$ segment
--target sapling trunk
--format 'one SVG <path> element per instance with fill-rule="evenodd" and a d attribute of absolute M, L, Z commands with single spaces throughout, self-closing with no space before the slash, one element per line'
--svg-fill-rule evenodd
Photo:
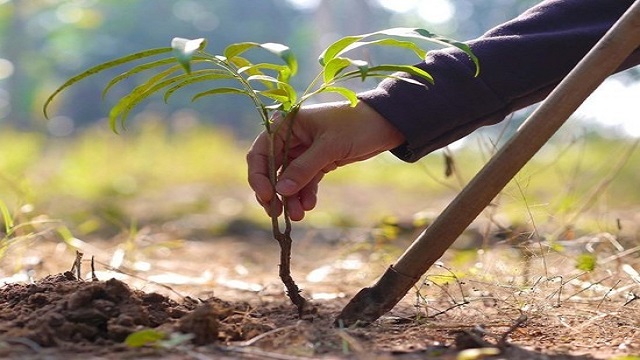
<path fill-rule="evenodd" d="M 273 237 L 278 242 L 280 249 L 279 277 L 285 286 L 287 295 L 298 310 L 299 316 L 303 315 L 307 302 L 305 298 L 300 295 L 300 290 L 291 275 L 291 252 L 292 244 L 291 231 L 292 227 L 287 205 L 286 197 L 282 198 L 283 208 L 282 216 L 284 220 L 285 229 L 281 232 L 277 206 L 277 194 L 275 189 L 278 178 L 278 168 L 276 165 L 276 157 L 275 138 L 281 126 L 287 126 L 282 165 L 283 170 L 288 166 L 288 154 L 290 147 L 290 140 L 292 129 L 292 122 L 298 108 L 294 107 L 285 117 L 281 123 L 276 125 L 275 128 L 268 126 L 267 129 L 269 141 L 269 177 L 274 195 L 270 202 L 270 214 Z"/>

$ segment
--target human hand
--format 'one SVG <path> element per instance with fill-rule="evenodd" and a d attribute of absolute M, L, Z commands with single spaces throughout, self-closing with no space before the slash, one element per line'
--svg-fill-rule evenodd
<path fill-rule="evenodd" d="M 299 110 L 292 122 L 292 129 L 288 154 L 288 166 L 280 173 L 276 188 L 276 192 L 286 199 L 290 220 L 300 221 L 307 211 L 311 210 L 316 206 L 318 185 L 324 174 L 344 165 L 370 158 L 382 152 L 395 148 L 404 142 L 404 136 L 377 112 L 361 101 L 354 108 L 344 101 L 304 107 Z M 248 181 L 255 193 L 258 201 L 270 215 L 279 215 L 282 210 L 282 202 L 274 192 L 269 177 L 269 136 L 265 131 L 256 138 L 247 155 L 248 173 Z M 285 143 L 287 128 L 286 124 L 280 127 L 274 139 L 276 167 L 281 170 L 285 149 Z"/>

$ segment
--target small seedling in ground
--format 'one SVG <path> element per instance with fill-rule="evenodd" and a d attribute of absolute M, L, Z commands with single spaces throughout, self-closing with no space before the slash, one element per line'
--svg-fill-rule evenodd
<path fill-rule="evenodd" d="M 133 89 L 113 106 L 109 115 L 111 128 L 116 132 L 123 126 L 131 110 L 151 95 L 162 92 L 165 103 L 177 91 L 189 85 L 204 83 L 212 84 L 211 88 L 193 95 L 192 101 L 219 94 L 239 94 L 248 97 L 254 105 L 268 135 L 270 147 L 269 172 L 271 185 L 275 188 L 279 171 L 287 167 L 287 143 L 283 159 L 275 159 L 275 136 L 282 130 L 288 140 L 296 113 L 305 101 L 318 94 L 331 92 L 341 95 L 354 107 L 358 101 L 357 94 L 352 90 L 339 84 L 351 79 L 384 78 L 392 77 L 421 87 L 434 82 L 430 74 L 415 66 L 398 64 L 373 65 L 366 61 L 347 57 L 346 53 L 357 48 L 376 46 L 406 49 L 423 60 L 428 52 L 420 46 L 420 42 L 429 42 L 447 46 L 455 46 L 468 54 L 478 69 L 478 61 L 467 45 L 418 28 L 393 28 L 376 32 L 341 38 L 329 46 L 319 57 L 321 70 L 304 92 L 298 93 L 291 84 L 291 80 L 298 70 L 297 60 L 290 48 L 282 44 L 246 42 L 230 44 L 219 56 L 205 51 L 206 39 L 190 39 L 174 38 L 170 47 L 151 49 L 125 56 L 93 67 L 69 79 L 48 98 L 43 107 L 46 117 L 48 106 L 55 97 L 68 87 L 83 79 L 108 69 L 127 64 L 133 66 L 112 79 L 104 88 L 103 97 L 115 85 L 131 76 L 149 74 L 147 80 Z M 271 223 L 274 237 L 279 243 L 281 250 L 279 275 L 286 287 L 288 295 L 301 315 L 305 309 L 306 302 L 290 274 L 291 235 L 291 222 L 285 200 L 285 205 L 281 216 L 271 215 Z M 277 63 L 253 63 L 245 55 L 253 49 L 265 51 L 277 55 L 281 61 Z M 220 80 L 234 81 L 236 86 L 216 85 Z M 409 74 L 413 77 L 403 77 L 401 73 Z M 272 207 L 276 206 L 277 199 L 273 199 Z M 141 64 L 132 64 L 143 60 L 148 61 Z"/>

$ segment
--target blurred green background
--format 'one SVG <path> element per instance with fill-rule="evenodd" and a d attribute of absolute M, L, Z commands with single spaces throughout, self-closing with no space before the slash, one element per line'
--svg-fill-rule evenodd
<path fill-rule="evenodd" d="M 101 0 L 4 0 L 0 2 L 0 116 L 3 123 L 30 129 L 48 128 L 55 135 L 64 135 L 76 128 L 91 124 L 102 119 L 110 103 L 103 103 L 98 95 L 110 74 L 84 82 L 73 88 L 57 106 L 55 113 L 61 117 L 48 124 L 42 120 L 41 108 L 43 99 L 65 79 L 91 66 L 122 55 L 148 48 L 168 46 L 174 36 L 190 38 L 206 37 L 209 41 L 208 49 L 216 54 L 229 44 L 244 41 L 285 43 L 292 48 L 301 62 L 301 72 L 297 79 L 300 85 L 308 84 L 318 71 L 316 60 L 322 49 L 335 40 L 343 36 L 368 32 L 394 26 L 423 26 L 440 34 L 462 39 L 475 37 L 491 27 L 516 15 L 535 1 L 511 0 L 478 2 L 466 1 L 395 1 L 355 0 L 349 1 L 315 0 L 215 0 L 139 0 L 135 1 Z M 150 103 L 147 107 L 168 116 L 186 106 L 197 111 L 201 121 L 228 127 L 244 137 L 254 134 L 257 128 L 253 109 L 235 97 L 193 105 L 186 102 L 190 97 L 186 96 L 167 107 Z M 368 54 L 374 63 L 381 54 Z M 384 6 L 404 11 L 394 11 Z M 114 93 L 112 100 L 120 94 Z"/>
<path fill-rule="evenodd" d="M 132 116 L 129 130 L 120 136 L 109 132 L 105 119 L 109 107 L 126 89 L 115 89 L 104 102 L 99 95 L 113 72 L 81 81 L 53 103 L 53 119 L 44 120 L 41 107 L 45 98 L 67 78 L 95 64 L 142 49 L 168 46 L 172 37 L 207 38 L 209 51 L 217 53 L 230 43 L 244 41 L 287 43 L 300 61 L 299 87 L 309 82 L 317 74 L 316 58 L 323 48 L 340 37 L 397 26 L 419 26 L 459 40 L 470 39 L 524 11 L 538 1 L 514 0 L 461 1 L 455 0 L 176 0 L 0 0 L 0 199 L 15 217 L 30 220 L 40 217 L 60 219 L 78 236 L 109 236 L 129 228 L 134 221 L 139 226 L 207 213 L 211 230 L 238 216 L 266 223 L 245 182 L 244 152 L 261 127 L 252 106 L 241 97 L 223 97 L 191 104 L 189 94 L 174 97 L 167 106 L 159 98 L 144 103 Z M 567 125 L 506 190 L 499 205 L 517 221 L 529 222 L 533 213 L 560 226 L 574 225 L 574 213 L 597 208 L 612 219 L 588 226 L 615 226 L 613 209 L 632 209 L 640 199 L 637 155 L 624 156 L 638 134 L 626 119 L 637 112 L 625 111 L 619 100 L 640 98 L 637 68 L 616 76 L 603 95 Z M 388 154 L 332 173 L 326 179 L 318 210 L 309 216 L 307 223 L 318 226 L 371 226 L 384 215 L 405 216 L 424 211 L 439 212 L 491 155 L 494 146 L 508 137 L 532 109 L 525 109 L 499 125 L 484 129 L 448 150 L 457 170 L 446 178 L 442 150 L 413 165 L 403 164 Z M 372 53 L 366 54 L 372 62 L 405 61 L 402 54 Z M 354 84 L 364 91 L 376 83 Z M 589 206 L 592 193 L 598 201 Z"/>

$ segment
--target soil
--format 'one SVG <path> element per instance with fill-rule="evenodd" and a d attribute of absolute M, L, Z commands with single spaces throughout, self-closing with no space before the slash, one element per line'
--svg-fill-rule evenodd
<path fill-rule="evenodd" d="M 0 357 L 27 359 L 81 359 L 90 358 L 121 359 L 158 358 L 181 359 L 229 359 L 244 358 L 267 359 L 456 359 L 464 351 L 480 351 L 467 359 L 481 359 L 483 352 L 504 359 L 596 359 L 640 352 L 639 304 L 617 295 L 612 287 L 609 296 L 590 301 L 584 297 L 574 302 L 564 295 L 541 301 L 539 293 L 527 311 L 518 310 L 503 294 L 515 291 L 502 285 L 476 284 L 459 281 L 437 286 L 439 295 L 433 293 L 428 305 L 419 311 L 412 293 L 390 313 L 368 327 L 340 329 L 333 326 L 334 319 L 350 297 L 343 295 L 328 300 L 314 299 L 315 314 L 299 320 L 297 311 L 280 289 L 263 289 L 259 291 L 238 290 L 241 286 L 220 286 L 226 300 L 202 291 L 207 297 L 175 296 L 176 290 L 167 286 L 157 288 L 175 295 L 168 296 L 155 291 L 142 291 L 114 278 L 99 281 L 88 274 L 86 281 L 68 271 L 32 282 L 6 284 L 0 290 Z M 547 287 L 554 287 L 554 282 L 545 280 L 545 284 L 531 286 L 543 293 Z M 198 242 L 186 246 L 193 255 L 198 252 Z M 326 284 L 316 285 L 320 290 L 341 288 Z M 151 329 L 150 340 L 145 343 L 143 334 Z M 151 283 L 128 277 L 134 283 Z M 339 278 L 350 280 L 344 272 Z M 367 283 L 368 278 L 356 282 Z"/>
<path fill-rule="evenodd" d="M 32 284 L 9 284 L 0 289 L 0 318 L 2 322 L 0 329 L 5 343 L 23 345 L 26 349 L 38 354 L 45 348 L 56 347 L 63 351 L 110 355 L 130 351 L 138 345 L 127 346 L 124 340 L 142 329 L 154 329 L 160 334 L 189 334 L 184 339 L 195 345 L 206 345 L 221 342 L 243 340 L 270 329 L 245 315 L 252 313 L 247 303 L 231 303 L 215 298 L 196 300 L 187 297 L 180 303 L 160 294 L 133 290 L 125 283 L 116 279 L 84 281 L 77 279 L 70 271 L 62 274 L 48 276 Z M 5 346 L 0 353 L 9 357 L 29 355 Z"/>
<path fill-rule="evenodd" d="M 367 327 L 338 328 L 332 323 L 350 299 L 362 288 L 371 285 L 410 243 L 415 234 L 385 242 L 375 236 L 371 228 L 296 228 L 292 258 L 293 276 L 315 309 L 302 318 L 286 296 L 277 274 L 278 248 L 265 228 L 243 219 L 228 221 L 223 233 L 199 225 L 213 223 L 216 218 L 188 215 L 172 221 L 142 222 L 134 237 L 125 232 L 109 238 L 60 240 L 54 232 L 41 231 L 31 240 L 14 243 L 1 261 L 0 314 L 0 359 L 283 359 L 288 360 L 321 359 L 409 360 L 423 359 L 607 359 L 640 354 L 640 267 L 637 228 L 628 228 L 629 234 L 578 234 L 557 253 L 547 249 L 540 255 L 541 243 L 533 242 L 517 246 L 508 242 L 510 235 L 500 234 L 501 243 L 479 251 L 473 230 L 462 237 L 472 244 L 461 243 L 441 259 L 392 311 Z M 575 258 L 585 251 L 585 238 L 598 263 L 594 271 L 576 271 Z M 82 262 L 75 257 L 76 249 L 86 254 Z"/>

